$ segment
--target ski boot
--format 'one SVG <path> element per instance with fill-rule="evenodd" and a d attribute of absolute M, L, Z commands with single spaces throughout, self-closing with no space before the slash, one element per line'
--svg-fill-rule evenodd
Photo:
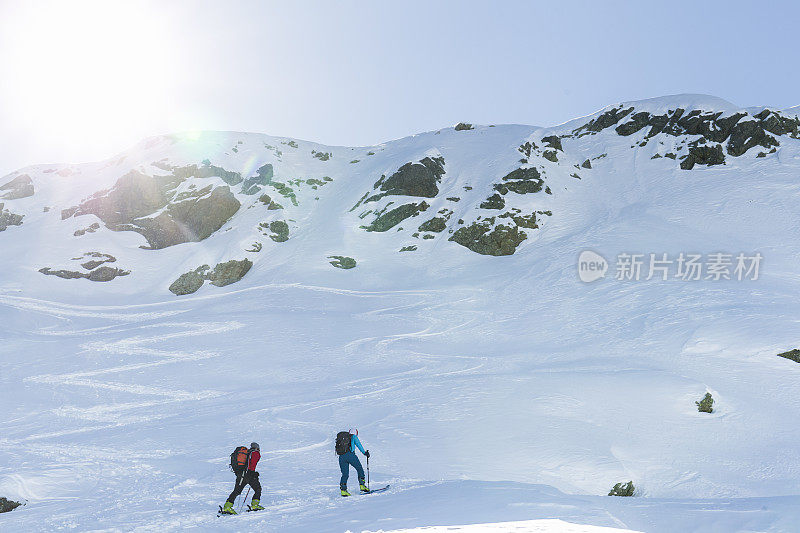
<path fill-rule="evenodd" d="M 221 514 L 223 514 L 236 515 L 237 513 L 233 508 L 233 503 L 226 501 L 223 508 L 222 507 Z"/>
<path fill-rule="evenodd" d="M 361 483 L 360 484 L 360 488 L 361 492 L 365 493 L 369 493 L 370 491 L 370 490 L 363 482 Z"/>
<path fill-rule="evenodd" d="M 260 505 L 260 500 L 256 499 L 251 500 L 250 510 L 253 511 L 258 511 L 266 509 L 264 507 Z"/>
<path fill-rule="evenodd" d="M 340 490 L 342 498 L 343 497 L 347 497 L 352 495 L 347 491 L 347 489 L 346 488 L 341 488 Z"/>

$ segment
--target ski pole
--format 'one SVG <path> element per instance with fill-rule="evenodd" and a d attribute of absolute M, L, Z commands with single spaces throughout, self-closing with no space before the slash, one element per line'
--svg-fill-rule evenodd
<path fill-rule="evenodd" d="M 370 489 L 370 476 L 369 471 L 370 473 L 369 464 L 369 457 L 366 458 L 367 466 L 367 488 Z"/>
<path fill-rule="evenodd" d="M 249 494 L 250 488 L 249 484 L 247 492 L 240 505 L 239 511 L 241 512 Z"/>

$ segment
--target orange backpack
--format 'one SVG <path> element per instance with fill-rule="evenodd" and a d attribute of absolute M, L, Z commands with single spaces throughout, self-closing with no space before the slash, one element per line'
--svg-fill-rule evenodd
<path fill-rule="evenodd" d="M 248 447 L 240 446 L 235 448 L 231 456 L 231 469 L 235 472 L 240 472 L 245 470 L 248 465 L 249 453 Z"/>

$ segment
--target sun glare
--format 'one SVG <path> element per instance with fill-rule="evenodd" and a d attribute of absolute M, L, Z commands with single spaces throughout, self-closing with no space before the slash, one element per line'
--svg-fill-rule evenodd
<path fill-rule="evenodd" d="M 6 88 L 14 105 L 11 112 L 27 134 L 45 144 L 60 143 L 66 146 L 101 146 L 108 149 L 115 143 L 130 142 L 131 135 L 140 135 L 154 118 L 169 113 L 169 98 L 173 91 L 176 73 L 171 60 L 172 49 L 166 24 L 158 19 L 155 12 L 148 13 L 147 4 L 140 2 L 93 1 L 57 2 L 20 3 L 4 11 L 4 28 L 12 33 L 4 38 Z"/>

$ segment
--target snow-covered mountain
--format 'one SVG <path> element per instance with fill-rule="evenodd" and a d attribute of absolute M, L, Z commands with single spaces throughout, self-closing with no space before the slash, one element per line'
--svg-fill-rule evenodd
<path fill-rule="evenodd" d="M 370 147 L 339 147 L 253 133 L 203 132 L 158 136 L 99 164 L 31 166 L 0 179 L 0 329 L 2 336 L 0 495 L 30 501 L 0 519 L 14 530 L 165 529 L 335 531 L 543 519 L 646 531 L 791 530 L 800 498 L 798 363 L 775 355 L 800 345 L 797 311 L 800 189 L 800 112 L 738 107 L 714 97 L 681 95 L 620 104 L 555 127 L 463 124 Z M 261 441 L 265 512 L 221 521 L 212 514 L 233 487 L 225 465 L 230 448 L 252 440 Z M 373 479 L 392 483 L 392 490 L 363 499 L 339 500 L 331 438 L 339 429 L 357 426 L 373 454 Z M 605 278 L 586 284 L 578 276 L 578 257 L 586 250 L 609 262 Z M 610 486 L 633 479 L 640 498 L 608 498 Z M 693 253 L 705 263 L 697 281 L 679 275 Z M 695 404 L 708 391 L 715 400 L 713 413 L 699 413 Z M 641 259 L 641 277 L 624 263 Z"/>

